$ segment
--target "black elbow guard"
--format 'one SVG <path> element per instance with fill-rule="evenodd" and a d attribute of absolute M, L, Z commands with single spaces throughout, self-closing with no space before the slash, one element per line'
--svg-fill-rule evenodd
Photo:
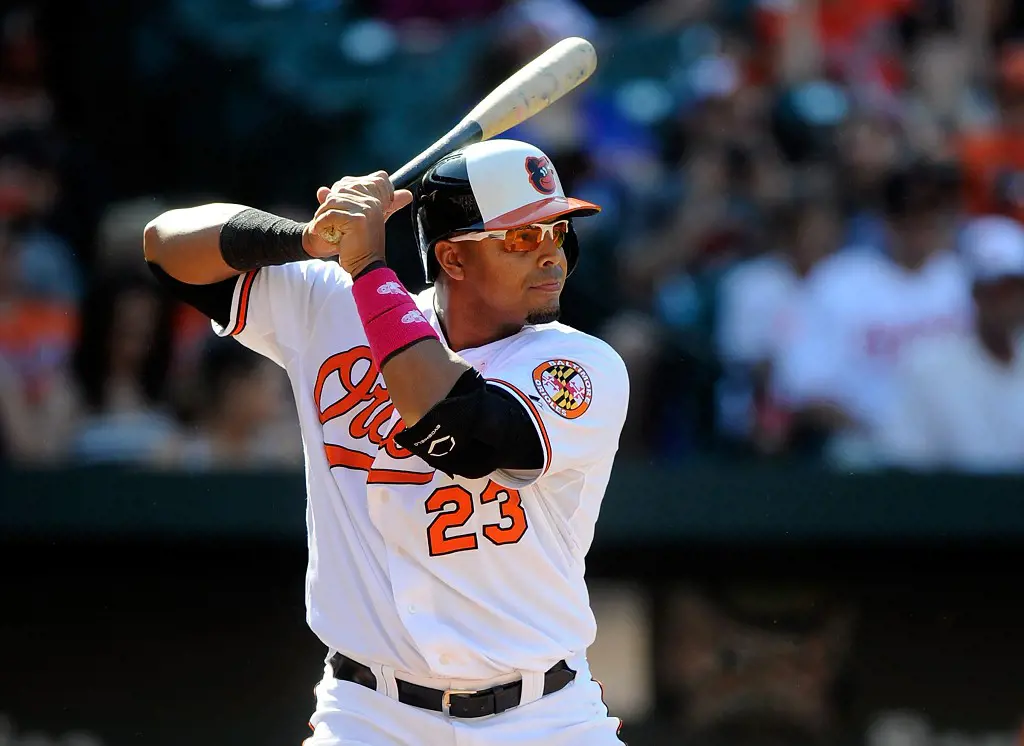
<path fill-rule="evenodd" d="M 540 469 L 543 465 L 543 451 L 537 430 L 524 407 L 502 390 L 488 385 L 476 370 L 469 370 L 461 377 L 447 397 L 439 402 L 414 426 L 396 435 L 395 442 L 421 458 L 432 467 L 451 476 L 456 475 L 471 479 L 481 478 L 499 469 Z"/>

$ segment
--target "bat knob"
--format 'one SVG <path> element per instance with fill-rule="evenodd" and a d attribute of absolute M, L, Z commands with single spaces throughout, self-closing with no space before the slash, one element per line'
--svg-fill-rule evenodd
<path fill-rule="evenodd" d="M 341 239 L 341 235 L 335 227 L 331 226 L 322 230 L 319 234 L 322 239 L 327 242 L 333 244 L 339 243 Z"/>

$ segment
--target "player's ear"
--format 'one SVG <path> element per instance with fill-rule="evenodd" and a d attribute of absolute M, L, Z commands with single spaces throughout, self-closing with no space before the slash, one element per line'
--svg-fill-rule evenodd
<path fill-rule="evenodd" d="M 436 258 L 441 269 L 450 277 L 455 280 L 461 280 L 465 279 L 465 268 L 462 254 L 460 249 L 459 244 L 441 240 L 436 243 L 434 249 Z"/>

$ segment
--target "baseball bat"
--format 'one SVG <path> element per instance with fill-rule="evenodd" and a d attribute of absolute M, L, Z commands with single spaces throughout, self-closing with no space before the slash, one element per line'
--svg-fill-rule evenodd
<path fill-rule="evenodd" d="M 408 188 L 417 182 L 429 168 L 441 158 L 464 146 L 487 140 L 508 130 L 538 113 L 588 79 L 596 68 L 597 60 L 596 51 L 590 42 L 580 37 L 572 37 L 560 41 L 522 67 L 499 85 L 482 100 L 451 130 L 391 175 L 390 180 L 396 189 Z M 329 228 L 321 236 L 331 243 L 339 242 L 340 236 L 335 229 Z"/>

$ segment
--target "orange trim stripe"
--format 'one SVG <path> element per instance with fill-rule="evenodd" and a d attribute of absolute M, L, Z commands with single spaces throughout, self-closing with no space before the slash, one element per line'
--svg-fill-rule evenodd
<path fill-rule="evenodd" d="M 429 484 L 434 476 L 434 471 L 426 473 L 387 469 L 377 469 L 373 468 L 374 459 L 371 455 L 335 444 L 324 444 L 325 452 L 330 468 L 345 468 L 367 472 L 367 484 L 400 484 L 423 485 Z"/>
<path fill-rule="evenodd" d="M 258 269 L 246 274 L 243 281 L 239 297 L 236 323 L 229 335 L 234 336 L 243 331 L 246 325 L 251 291 L 256 276 L 259 270 Z"/>
<path fill-rule="evenodd" d="M 541 434 L 545 450 L 545 465 L 542 473 L 546 475 L 551 463 L 552 453 L 550 440 L 545 426 L 539 412 L 533 403 L 525 394 L 512 384 L 504 380 L 493 378 L 489 380 L 507 387 L 520 397 L 534 417 L 536 423 Z"/>

